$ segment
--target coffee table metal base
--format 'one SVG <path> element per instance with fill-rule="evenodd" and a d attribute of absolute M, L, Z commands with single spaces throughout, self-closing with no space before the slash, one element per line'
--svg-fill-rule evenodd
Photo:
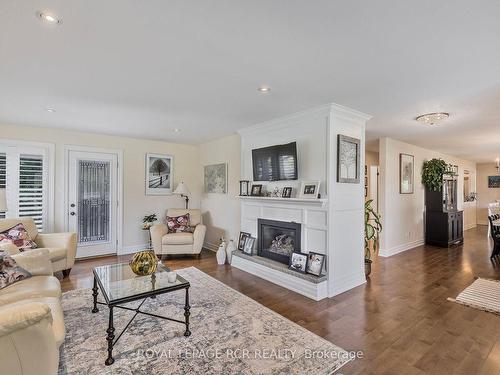
<path fill-rule="evenodd" d="M 144 298 L 138 307 L 134 309 L 129 307 L 118 305 L 120 304 L 112 305 L 97 301 L 98 291 L 97 281 L 94 276 L 94 284 L 92 289 L 93 305 L 92 313 L 100 312 L 97 306 L 98 304 L 108 306 L 109 312 L 109 317 L 107 333 L 107 346 L 108 356 L 105 361 L 105 365 L 111 365 L 115 362 L 112 353 L 114 347 L 123 334 L 134 320 L 138 314 L 140 314 L 162 319 L 171 321 L 185 325 L 184 337 L 188 337 L 192 334 L 189 328 L 190 307 L 189 302 L 189 287 L 184 288 L 185 292 L 184 321 L 151 313 L 140 310 L 145 301 L 149 298 L 155 297 L 155 295 Z M 115 330 L 113 322 L 113 312 L 114 308 L 118 308 L 136 312 L 130 320 L 115 340 Z"/>

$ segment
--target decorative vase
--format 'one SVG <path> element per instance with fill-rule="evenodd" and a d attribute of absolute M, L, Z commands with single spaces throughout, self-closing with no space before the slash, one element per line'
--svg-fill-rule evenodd
<path fill-rule="evenodd" d="M 158 262 L 157 263 L 157 258 L 153 250 L 145 250 L 147 251 L 142 251 L 135 254 L 130 261 L 129 264 L 132 270 L 136 275 L 143 276 L 149 275 L 153 274 L 156 270 Z"/>
<path fill-rule="evenodd" d="M 225 248 L 226 248 L 226 244 L 223 238 L 222 239 L 216 254 L 216 257 L 218 265 L 222 265 L 225 264 L 226 257 L 226 253 Z"/>
<path fill-rule="evenodd" d="M 233 240 L 230 240 L 228 246 L 227 244 L 226 252 L 227 260 L 228 264 L 231 264 L 232 260 L 232 252 L 236 250 L 236 246 Z"/>

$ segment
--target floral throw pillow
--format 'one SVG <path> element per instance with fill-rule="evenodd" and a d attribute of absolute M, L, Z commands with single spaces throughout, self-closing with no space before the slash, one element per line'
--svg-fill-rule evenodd
<path fill-rule="evenodd" d="M 33 241 L 31 239 L 27 231 L 22 223 L 20 223 L 5 231 L 0 233 L 0 243 L 12 243 L 19 248 L 20 251 L 28 250 L 37 248 L 37 244 Z"/>
<path fill-rule="evenodd" d="M 189 226 L 189 213 L 187 213 L 187 214 L 175 217 L 171 217 L 167 216 L 166 219 L 166 223 L 168 228 L 168 232 L 171 233 L 178 233 L 187 232 L 191 233 L 193 232 L 193 228 Z"/>
<path fill-rule="evenodd" d="M 0 250 L 0 290 L 8 286 L 24 279 L 30 278 L 33 275 L 26 270 L 18 265 L 15 261 L 9 254 L 5 252 Z"/>

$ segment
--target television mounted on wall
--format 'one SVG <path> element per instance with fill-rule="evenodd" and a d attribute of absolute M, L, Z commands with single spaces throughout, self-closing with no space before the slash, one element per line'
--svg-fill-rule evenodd
<path fill-rule="evenodd" d="M 253 181 L 270 181 L 293 180 L 298 180 L 297 155 L 296 141 L 291 143 L 280 145 L 276 145 L 252 150 L 253 176 Z"/>

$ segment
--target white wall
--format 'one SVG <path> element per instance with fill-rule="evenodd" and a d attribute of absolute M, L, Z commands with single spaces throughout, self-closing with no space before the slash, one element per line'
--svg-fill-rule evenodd
<path fill-rule="evenodd" d="M 424 243 L 424 187 L 421 183 L 421 173 L 424 160 L 435 158 L 442 158 L 448 163 L 459 166 L 458 189 L 458 209 L 464 209 L 463 194 L 463 173 L 465 169 L 474 174 L 476 170 L 476 163 L 447 155 L 388 138 L 382 138 L 380 142 L 379 159 L 380 163 L 379 194 L 379 209 L 382 216 L 383 228 L 381 235 L 380 256 L 389 256 L 418 246 Z M 406 153 L 414 156 L 414 194 L 399 194 L 399 157 L 400 153 Z"/>
<path fill-rule="evenodd" d="M 202 193 L 201 198 L 201 206 L 203 217 L 203 221 L 207 228 L 207 232 L 205 240 L 205 247 L 213 250 L 217 249 L 221 236 L 228 240 L 232 239 L 237 242 L 240 229 L 240 203 L 238 198 L 241 163 L 240 159 L 241 153 L 240 136 L 236 134 L 199 145 L 199 166 L 198 173 L 203 185 L 204 166 L 212 164 L 227 163 L 228 179 L 228 190 L 227 194 L 210 194 Z"/>
<path fill-rule="evenodd" d="M 297 141 L 298 171 L 299 181 L 255 182 L 255 184 L 262 184 L 270 191 L 276 186 L 280 187 L 289 186 L 293 187 L 292 197 L 296 196 L 301 180 L 321 180 L 320 193 L 326 199 L 327 186 L 326 182 L 327 172 L 327 160 L 325 156 L 327 152 L 327 135 L 328 117 L 323 110 L 313 109 L 257 125 L 240 131 L 241 139 L 242 179 L 253 181 L 252 154 L 253 149 Z"/>
<path fill-rule="evenodd" d="M 174 156 L 174 188 L 181 179 L 186 182 L 192 194 L 189 207 L 200 207 L 201 179 L 195 171 L 199 171 L 198 147 L 191 145 L 176 144 L 165 142 L 103 135 L 47 128 L 0 124 L 0 138 L 7 139 L 45 142 L 55 144 L 55 231 L 64 230 L 64 219 L 66 212 L 64 205 L 64 145 L 94 146 L 92 147 L 119 149 L 123 150 L 124 160 L 124 183 L 123 187 L 124 197 L 123 249 L 118 251 L 135 251 L 148 242 L 147 232 L 140 230 L 141 219 L 144 215 L 156 212 L 160 218 L 164 218 L 165 210 L 170 207 L 183 207 L 185 201 L 177 196 L 145 196 L 145 153 L 169 154 Z"/>
<path fill-rule="evenodd" d="M 500 188 L 488 188 L 488 176 L 492 176 L 499 175 L 499 173 L 495 167 L 497 165 L 494 163 L 481 163 L 477 165 L 477 169 L 476 173 L 477 179 L 477 193 L 478 197 L 477 206 L 477 220 L 478 224 L 488 225 L 488 204 L 500 199 Z"/>

